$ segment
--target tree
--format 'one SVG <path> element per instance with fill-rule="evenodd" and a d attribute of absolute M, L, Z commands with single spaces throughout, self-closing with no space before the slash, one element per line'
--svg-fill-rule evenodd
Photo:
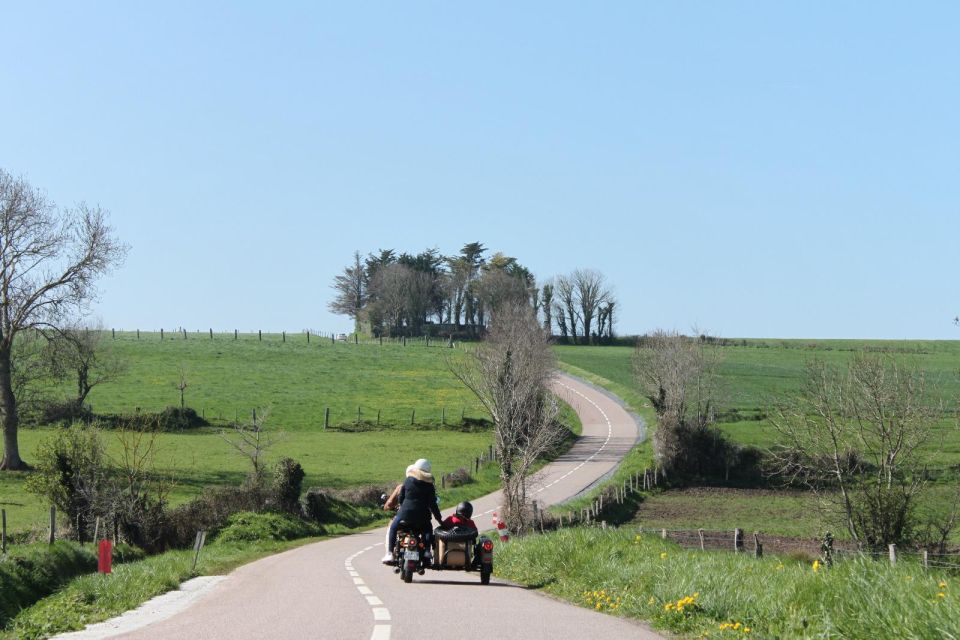
<path fill-rule="evenodd" d="M 612 299 L 612 294 L 605 281 L 604 277 L 600 272 L 590 269 L 576 269 L 570 277 L 573 286 L 575 303 L 578 308 L 583 325 L 583 334 L 585 341 L 592 342 L 592 335 L 591 331 L 594 318 L 601 312 L 601 308 Z"/>
<path fill-rule="evenodd" d="M 944 417 L 944 409 L 928 397 L 924 372 L 917 368 L 904 366 L 890 355 L 870 355 L 860 353 L 851 359 L 844 371 L 817 360 L 808 362 L 801 392 L 780 404 L 770 421 L 780 436 L 781 444 L 771 449 L 776 475 L 792 483 L 801 483 L 816 492 L 830 519 L 840 520 L 854 540 L 872 549 L 884 549 L 886 545 L 910 541 L 917 533 L 918 509 L 927 482 L 922 449 L 931 443 L 937 422 Z"/>
<path fill-rule="evenodd" d="M 450 369 L 475 395 L 492 417 L 495 427 L 495 446 L 501 469 L 500 475 L 505 504 L 505 518 L 512 531 L 521 534 L 527 529 L 527 478 L 537 459 L 557 446 L 563 440 L 563 428 L 556 422 L 557 403 L 549 388 L 556 371 L 548 336 L 539 324 L 529 304 L 515 304 L 499 308 L 493 317 L 487 337 L 465 360 L 450 360 Z"/>
<path fill-rule="evenodd" d="M 0 170 L 0 399 L 4 436 L 4 454 L 0 469 L 15 470 L 30 468 L 20 457 L 18 438 L 19 418 L 17 400 L 13 388 L 15 341 L 23 330 L 53 328 L 65 323 L 71 314 L 82 314 L 96 293 L 95 286 L 96 279 L 123 261 L 127 249 L 114 236 L 102 209 L 81 204 L 71 210 L 59 210 L 38 190 L 33 188 L 25 181 Z"/>
<path fill-rule="evenodd" d="M 542 286 L 541 295 L 541 302 L 540 306 L 543 313 L 543 326 L 549 337 L 552 333 L 553 285 L 550 283 L 546 283 Z"/>
<path fill-rule="evenodd" d="M 725 472 L 735 451 L 713 427 L 718 383 L 716 371 L 720 358 L 720 352 L 706 340 L 699 340 L 671 332 L 659 330 L 639 340 L 634 359 L 634 368 L 641 390 L 650 401 L 657 415 L 658 427 L 654 434 L 654 451 L 659 466 L 666 472 L 689 475 L 714 476 Z"/>
<path fill-rule="evenodd" d="M 328 307 L 331 312 L 340 315 L 346 315 L 354 320 L 355 331 L 359 331 L 361 315 L 367 300 L 366 273 L 359 251 L 354 251 L 353 263 L 344 268 L 343 272 L 335 277 L 332 287 L 336 293 L 334 299 L 329 302 Z"/>
<path fill-rule="evenodd" d="M 556 277 L 554 294 L 557 301 L 555 305 L 556 314 L 564 337 L 568 335 L 568 330 L 572 342 L 576 345 L 580 314 L 576 301 L 575 286 L 571 278 L 563 275 Z"/>
<path fill-rule="evenodd" d="M 126 363 L 103 341 L 104 329 L 101 324 L 94 327 L 73 326 L 60 329 L 52 333 L 48 343 L 47 355 L 52 376 L 56 380 L 74 379 L 76 384 L 76 395 L 70 402 L 77 408 L 82 407 L 92 389 L 99 385 L 113 381 L 120 377 L 127 369 Z"/>
<path fill-rule="evenodd" d="M 221 430 L 219 435 L 226 442 L 241 456 L 251 464 L 251 471 L 247 478 L 248 487 L 263 488 L 266 480 L 266 452 L 277 443 L 277 439 L 265 428 L 269 412 L 263 410 L 259 412 L 254 408 L 250 423 L 235 422 L 231 431 Z"/>

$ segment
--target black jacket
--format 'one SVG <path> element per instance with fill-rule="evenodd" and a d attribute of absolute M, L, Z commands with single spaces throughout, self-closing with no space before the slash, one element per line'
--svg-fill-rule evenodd
<path fill-rule="evenodd" d="M 400 520 L 404 520 L 413 526 L 417 526 L 422 530 L 428 532 L 432 530 L 430 519 L 432 513 L 439 522 L 442 518 L 437 504 L 435 487 L 433 483 L 420 480 L 413 477 L 406 477 L 399 495 L 400 506 L 399 513 Z"/>

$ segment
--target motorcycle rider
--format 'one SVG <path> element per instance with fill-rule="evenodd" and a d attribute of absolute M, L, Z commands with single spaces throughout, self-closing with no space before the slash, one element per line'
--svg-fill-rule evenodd
<path fill-rule="evenodd" d="M 394 511 L 395 515 L 392 519 L 387 532 L 384 546 L 385 550 L 385 554 L 381 561 L 385 564 L 392 564 L 394 560 L 393 555 L 393 548 L 396 538 L 397 526 L 399 522 L 399 496 L 404 483 L 399 483 L 394 489 L 383 505 L 383 509 L 389 511 Z M 412 464 L 407 469 L 406 473 L 409 473 Z"/>
<path fill-rule="evenodd" d="M 407 468 L 406 477 L 400 490 L 398 497 L 400 508 L 394 520 L 398 523 L 402 520 L 408 523 L 416 532 L 420 532 L 424 534 L 428 550 L 432 531 L 431 522 L 431 514 L 441 523 L 443 519 L 438 506 L 434 481 L 429 460 L 421 458 Z M 395 533 L 390 542 L 389 552 L 392 560 L 392 552 L 396 537 Z"/>

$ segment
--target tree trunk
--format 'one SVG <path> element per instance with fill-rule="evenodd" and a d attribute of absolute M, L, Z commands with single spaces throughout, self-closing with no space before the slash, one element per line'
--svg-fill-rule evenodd
<path fill-rule="evenodd" d="M 0 470 L 26 470 L 30 468 L 21 458 L 19 453 L 18 436 L 19 417 L 12 387 L 11 358 L 11 347 L 3 344 L 0 348 L 0 410 L 2 417 L 4 440 L 4 452 L 2 462 L 0 462 Z"/>

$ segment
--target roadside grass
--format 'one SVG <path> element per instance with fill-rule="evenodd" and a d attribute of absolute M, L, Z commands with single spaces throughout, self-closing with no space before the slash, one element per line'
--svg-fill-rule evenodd
<path fill-rule="evenodd" d="M 758 560 L 743 553 L 687 551 L 654 536 L 638 536 L 632 529 L 607 530 L 579 527 L 519 539 L 497 546 L 496 575 L 544 591 L 579 605 L 610 614 L 650 621 L 654 626 L 688 638 L 756 637 L 761 638 L 816 638 L 837 637 L 873 640 L 901 638 L 916 639 L 960 637 L 960 583 L 955 576 L 925 570 L 912 563 L 891 564 L 864 559 L 844 560 L 829 568 L 771 555 Z"/>
<path fill-rule="evenodd" d="M 316 537 L 286 541 L 264 540 L 255 542 L 227 543 L 213 542 L 203 548 L 196 570 L 192 568 L 193 554 L 191 550 L 172 551 L 137 562 L 115 566 L 111 575 L 89 574 L 75 579 L 55 594 L 21 611 L 0 634 L 3 640 L 30 640 L 47 637 L 62 632 L 79 630 L 90 624 L 108 619 L 138 606 L 151 598 L 177 588 L 181 582 L 199 575 L 220 575 L 250 561 L 322 539 Z"/>

